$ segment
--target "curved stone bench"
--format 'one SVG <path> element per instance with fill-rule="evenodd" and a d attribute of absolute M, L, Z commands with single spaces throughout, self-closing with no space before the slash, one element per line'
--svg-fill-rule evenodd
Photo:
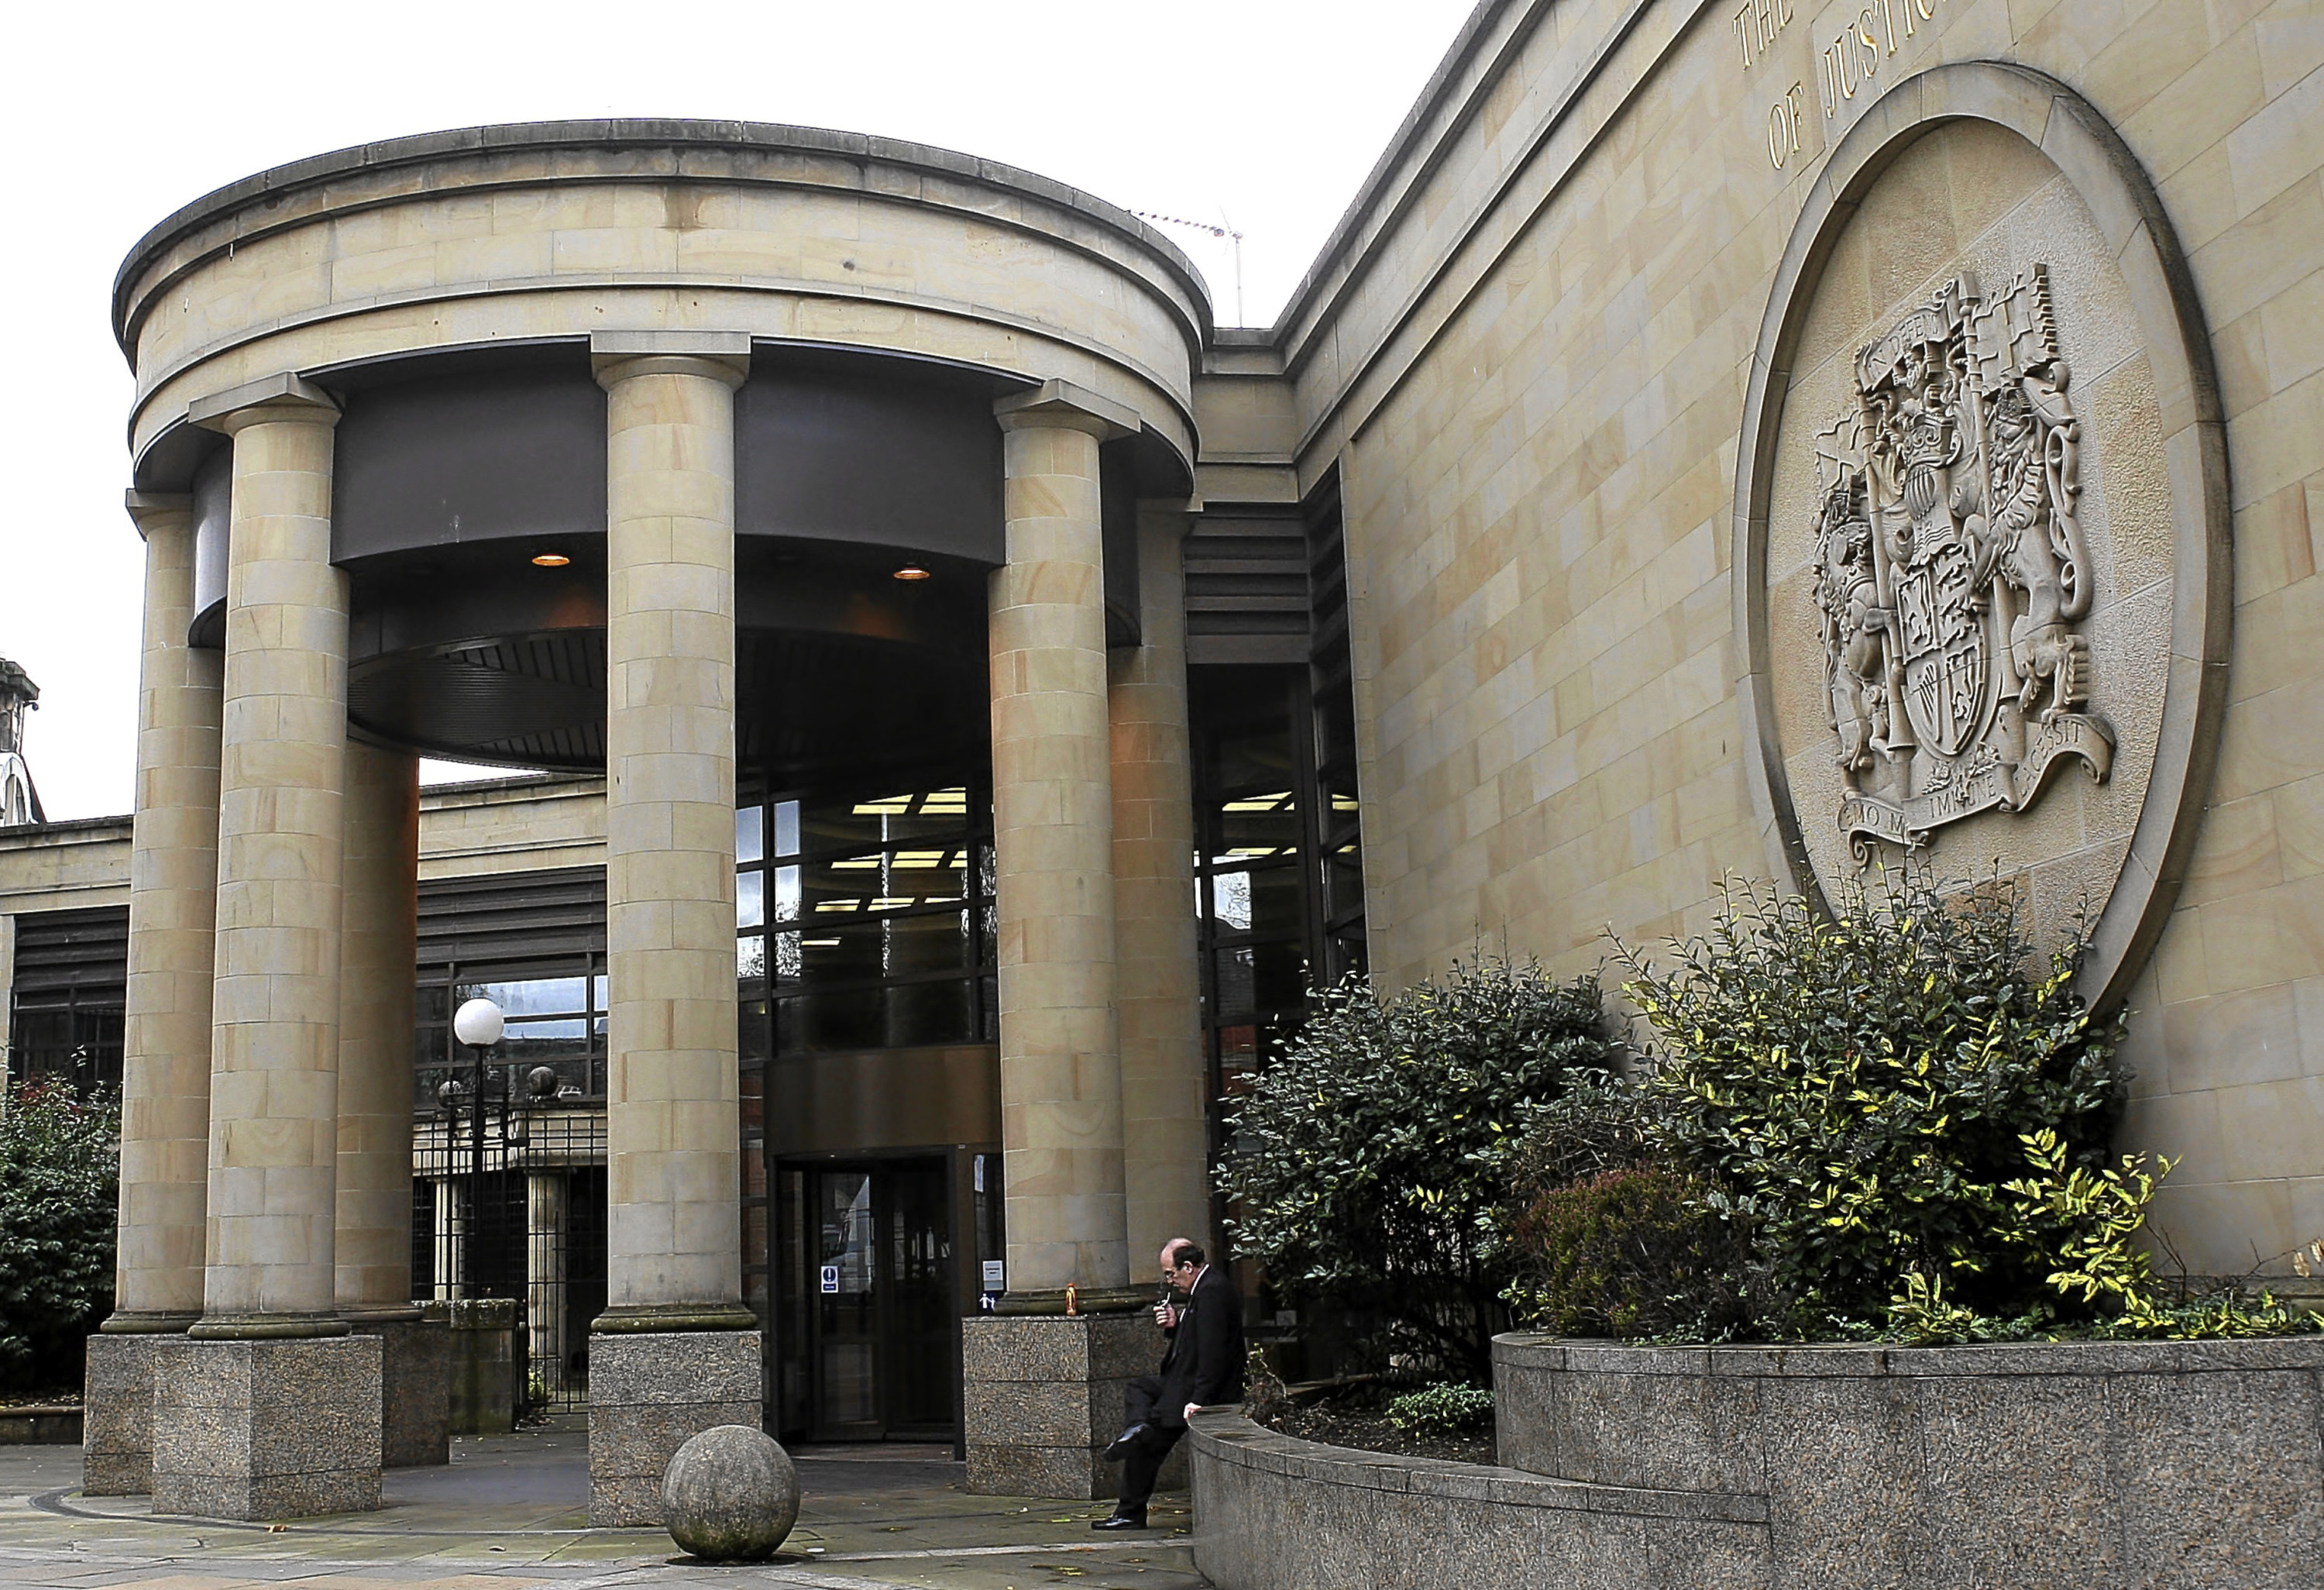
<path fill-rule="evenodd" d="M 1735 1590 L 1767 1584 L 1766 1507 L 1757 1497 L 1636 1489 L 1551 1479 L 1513 1469 L 1378 1454 L 1308 1442 L 1274 1433 L 1233 1412 L 1199 1413 L 1190 1428 L 1195 1566 L 1220 1590 L 1487 1590 L 1493 1586 L 1689 1587 Z"/>
<path fill-rule="evenodd" d="M 1505 1335 L 1494 1344 L 1499 1457 L 1513 1468 L 1574 1482 L 1759 1502 L 1766 1511 L 1773 1584 L 1788 1586 L 2206 1585 L 2315 1590 L 2324 1571 L 2324 1337 L 2195 1343 L 2083 1343 L 1909 1349 L 1879 1346 L 1655 1348 Z"/>

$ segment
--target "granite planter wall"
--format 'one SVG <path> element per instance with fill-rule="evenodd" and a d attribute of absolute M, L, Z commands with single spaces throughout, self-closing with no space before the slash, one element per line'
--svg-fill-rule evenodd
<path fill-rule="evenodd" d="M 1311 1443 L 1276 1434 L 1235 1413 L 1208 1410 L 1193 1420 L 1191 1434 L 1195 1565 L 1217 1590 L 1483 1590 L 1487 1587 L 1556 1585 L 1561 1590 L 1755 1590 L 1770 1583 L 1765 1502 L 1757 1496 L 1627 1488 L 1552 1479 L 1508 1468 L 1388 1456 Z"/>
<path fill-rule="evenodd" d="M 0 1445 L 69 1445 L 80 1443 L 83 1437 L 83 1410 L 77 1406 L 51 1405 L 32 1405 L 0 1410 Z"/>
<path fill-rule="evenodd" d="M 2324 1336 L 2245 1342 L 2053 1344 L 1971 1347 L 1648 1348 L 1505 1335 L 1494 1345 L 1500 1457 L 1515 1469 L 1577 1483 L 1757 1503 L 1766 1521 L 1770 1586 L 1844 1590 L 1857 1586 L 2236 1586 L 2241 1590 L 2316 1585 L 2324 1559 Z"/>

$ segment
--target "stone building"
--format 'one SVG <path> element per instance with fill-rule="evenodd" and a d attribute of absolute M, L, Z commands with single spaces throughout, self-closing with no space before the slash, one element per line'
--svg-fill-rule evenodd
<path fill-rule="evenodd" d="M 1208 1109 L 1311 983 L 1363 965 L 1393 987 L 1493 935 L 1566 971 L 1595 965 L 1605 927 L 1637 940 L 1701 926 L 1729 874 L 1825 895 L 1909 848 L 1950 876 L 2000 869 L 2050 933 L 2089 913 L 2089 995 L 2135 1010 L 2129 1146 L 2184 1155 L 2160 1207 L 2193 1267 L 2230 1274 L 2324 1232 L 2324 738 L 2317 735 L 2324 420 L 2324 38 L 2304 0 L 2145 8 L 1940 0 L 1814 9 L 1777 0 L 1490 0 L 1480 6 L 1277 325 L 1220 328 L 1187 262 L 1126 212 L 991 162 L 873 138 L 729 123 L 617 122 L 479 128 L 327 154 L 227 187 L 161 223 L 122 267 L 115 311 L 136 378 L 130 508 L 149 550 L 138 809 L 127 846 L 58 824 L 9 835 L 0 865 L 125 900 L 124 1235 L 113 1386 L 152 1374 L 155 1503 L 223 1511 L 347 1505 L 376 1491 L 380 1381 L 409 1311 L 416 1017 L 419 753 L 604 776 L 601 834 L 554 841 L 604 882 L 603 959 L 576 968 L 572 1086 L 605 1109 L 607 1297 L 588 1340 L 597 1514 L 641 1518 L 673 1434 L 735 1417 L 823 1430 L 959 1428 L 979 1483 L 1086 1488 L 1143 1257 L 1169 1232 L 1207 1230 Z M 265 1415 L 285 1386 L 330 1420 L 285 1450 Z M 1 880 L 22 947 L 62 898 Z"/>

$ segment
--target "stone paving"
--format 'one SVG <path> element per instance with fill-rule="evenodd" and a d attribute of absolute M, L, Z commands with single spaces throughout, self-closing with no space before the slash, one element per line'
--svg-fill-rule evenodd
<path fill-rule="evenodd" d="M 770 1585 L 865 1590 L 930 1585 L 974 1590 L 1048 1590 L 1054 1586 L 1203 1590 L 1191 1562 L 1185 1496 L 1157 1496 L 1152 1532 L 1128 1537 L 1093 1537 L 1087 1525 L 1107 1504 L 968 1495 L 959 1489 L 963 1471 L 943 1447 L 832 1447 L 798 1453 L 805 1499 L 798 1524 L 774 1562 L 749 1567 L 711 1567 L 681 1557 L 663 1532 L 586 1528 L 586 1441 L 576 1428 L 457 1440 L 449 1467 L 390 1471 L 383 1511 L 269 1526 L 152 1517 L 144 1499 L 81 1497 L 78 1447 L 0 1447 L 0 1586 L 67 1590 L 132 1585 L 143 1590 L 233 1590 L 257 1585 L 329 1586 L 329 1590 L 627 1590 L 628 1586 Z"/>

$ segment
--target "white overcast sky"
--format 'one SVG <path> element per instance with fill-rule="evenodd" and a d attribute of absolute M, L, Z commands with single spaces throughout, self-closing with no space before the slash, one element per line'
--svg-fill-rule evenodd
<path fill-rule="evenodd" d="M 27 729 L 27 754 L 51 819 L 126 812 L 131 803 L 142 548 L 121 509 L 129 378 L 108 329 L 109 286 L 121 258 L 145 229 L 179 206 L 231 180 L 303 156 L 393 135 L 494 122 L 620 116 L 730 117 L 877 133 L 983 155 L 1066 181 L 1126 208 L 1231 225 L 1241 231 L 1244 321 L 1270 324 L 1454 37 L 1472 0 L 1240 0 L 1132 5 L 1048 0 L 627 4 L 290 5 L 51 4 L 12 10 L 5 236 L 0 234 L 0 301 L 11 305 L 10 372 L 0 382 L 0 654 L 23 664 L 43 692 Z M 1220 321 L 1236 320 L 1230 255 L 1202 234 L 1164 227 L 1206 272 Z"/>

